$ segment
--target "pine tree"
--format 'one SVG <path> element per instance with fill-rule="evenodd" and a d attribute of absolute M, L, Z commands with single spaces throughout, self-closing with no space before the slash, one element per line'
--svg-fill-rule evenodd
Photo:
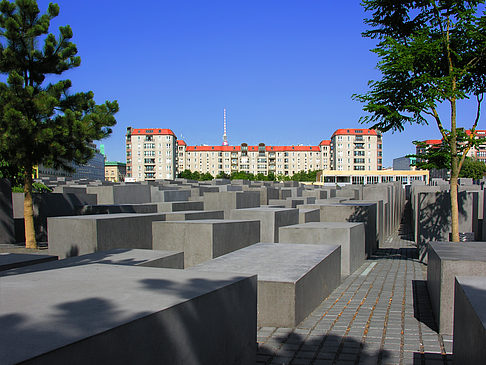
<path fill-rule="evenodd" d="M 48 76 L 59 75 L 68 70 L 79 66 L 81 61 L 75 45 L 71 41 L 73 34 L 69 25 L 60 27 L 58 37 L 49 32 L 50 21 L 59 14 L 59 5 L 50 3 L 46 13 L 41 15 L 35 0 L 18 0 L 14 3 L 4 0 L 0 4 L 0 73 L 6 75 L 6 83 L 0 83 L 0 155 L 7 164 L 19 167 L 24 174 L 24 213 L 26 248 L 36 248 L 36 244 L 33 220 L 32 185 L 33 181 L 33 166 L 42 165 L 69 170 L 72 163 L 81 164 L 86 163 L 95 153 L 88 143 L 107 137 L 111 132 L 111 127 L 117 123 L 113 115 L 118 111 L 117 101 L 96 105 L 92 91 L 69 94 L 71 80 L 61 80 L 54 83 L 48 83 Z M 43 41 L 42 50 L 37 46 Z"/>

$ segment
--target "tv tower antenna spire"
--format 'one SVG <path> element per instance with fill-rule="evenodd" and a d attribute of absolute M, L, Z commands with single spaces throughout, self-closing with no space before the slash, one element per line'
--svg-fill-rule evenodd
<path fill-rule="evenodd" d="M 226 108 L 224 108 L 224 127 L 223 142 L 222 146 L 226 146 L 230 145 L 228 143 L 226 131 L 226 125 L 227 119 Z"/>

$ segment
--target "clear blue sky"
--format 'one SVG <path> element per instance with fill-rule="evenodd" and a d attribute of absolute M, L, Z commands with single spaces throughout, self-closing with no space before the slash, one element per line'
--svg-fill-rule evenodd
<path fill-rule="evenodd" d="M 380 76 L 375 68 L 377 59 L 369 50 L 375 42 L 361 37 L 364 14 L 358 0 L 334 1 L 312 0 L 174 0 L 170 1 L 60 0 L 60 15 L 51 23 L 51 31 L 56 33 L 60 25 L 71 25 L 82 62 L 80 67 L 64 74 L 73 81 L 73 91 L 94 90 L 96 101 L 118 100 L 120 108 L 112 135 L 102 142 L 109 160 L 125 161 L 125 134 L 127 125 L 137 128 L 170 128 L 189 144 L 222 144 L 223 108 L 228 109 L 228 138 L 230 144 L 263 142 L 270 145 L 289 145 L 293 144 L 316 145 L 323 139 L 329 139 L 335 129 L 359 127 L 358 120 L 364 113 L 360 104 L 351 99 L 351 94 L 367 91 L 367 81 Z M 392 166 L 392 159 L 415 151 L 411 140 L 441 138 L 434 123 L 428 126 L 407 126 L 404 132 L 384 134 L 384 166 Z M 471 105 L 460 105 L 459 118 L 471 126 L 474 111 Z M 39 0 L 39 6 L 44 12 L 49 1 Z M 485 128 L 483 116 L 478 128 Z"/>

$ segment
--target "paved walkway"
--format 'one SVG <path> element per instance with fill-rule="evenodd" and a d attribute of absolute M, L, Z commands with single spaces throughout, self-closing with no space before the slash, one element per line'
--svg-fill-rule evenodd
<path fill-rule="evenodd" d="M 436 331 L 436 326 L 432 313 L 425 282 L 426 278 L 426 266 L 418 261 L 415 247 L 408 237 L 397 233 L 383 244 L 381 249 L 358 270 L 350 276 L 296 328 L 260 327 L 257 333 L 258 349 L 257 364 L 385 364 L 452 364 L 452 336 L 440 336 Z"/>

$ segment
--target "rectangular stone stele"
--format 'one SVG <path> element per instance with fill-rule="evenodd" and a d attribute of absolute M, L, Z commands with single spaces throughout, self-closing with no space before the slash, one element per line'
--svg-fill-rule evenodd
<path fill-rule="evenodd" d="M 67 257 L 82 255 L 98 251 L 104 251 L 116 248 L 127 248 L 152 249 L 152 222 L 155 221 L 165 220 L 165 213 L 159 213 L 139 214 L 127 213 L 115 214 L 59 217 L 48 218 L 48 250 L 49 254 L 59 256 L 60 259 Z"/>
<path fill-rule="evenodd" d="M 439 333 L 449 335 L 453 335 L 454 291 L 454 280 L 455 276 L 465 275 L 470 276 L 486 276 L 486 242 L 463 242 L 459 243 L 443 242 L 432 242 L 428 246 L 427 285 L 429 293 L 432 309 L 439 328 Z"/>
<path fill-rule="evenodd" d="M 260 241 L 260 222 L 256 220 L 252 221 L 242 220 L 198 220 L 163 222 L 153 222 L 153 249 L 175 251 L 184 251 L 184 267 L 186 268 L 256 243 Z"/>
<path fill-rule="evenodd" d="M 320 209 L 299 209 L 299 224 L 302 224 L 312 222 L 319 222 L 320 220 Z"/>
<path fill-rule="evenodd" d="M 183 252 L 140 249 L 114 249 L 107 251 L 100 251 L 93 253 L 74 257 L 70 257 L 60 260 L 52 261 L 4 271 L 0 273 L 0 276 L 15 275 L 31 272 L 57 269 L 61 268 L 91 264 L 108 264 L 138 266 L 177 269 L 184 269 L 184 257 Z"/>
<path fill-rule="evenodd" d="M 279 243 L 286 243 L 320 244 L 327 245 L 341 245 L 341 275 L 349 275 L 364 264 L 365 256 L 365 229 L 363 223 L 333 222 L 310 222 L 310 223 L 294 225 L 280 228 Z"/>
<path fill-rule="evenodd" d="M 166 212 L 166 221 L 175 221 L 194 220 L 217 219 L 224 219 L 224 210 L 202 210 L 200 211 L 184 211 Z"/>
<path fill-rule="evenodd" d="M 453 363 L 458 365 L 467 364 L 486 364 L 486 277 L 459 276 L 455 278 L 454 321 L 453 352 Z"/>
<path fill-rule="evenodd" d="M 258 274 L 258 326 L 295 327 L 306 317 L 340 284 L 341 274 L 341 248 L 337 246 L 329 246 L 294 244 L 259 243 L 212 260 L 189 269 L 201 272 L 239 272 L 247 274 Z"/>
<path fill-rule="evenodd" d="M 159 269 L 131 266 L 94 264 L 4 277 L 0 278 L 1 295 L 0 300 L 0 364 L 7 364 L 128 364 L 256 364 L 256 277 L 250 275 L 215 273 L 189 272 L 183 270 Z"/>
<path fill-rule="evenodd" d="M 285 226 L 297 224 L 299 223 L 299 210 L 294 208 L 277 208 L 257 207 L 259 208 L 237 209 L 231 210 L 230 217 L 232 219 L 258 219 L 261 223 L 261 242 L 265 242 L 272 243 L 279 242 L 279 228 Z"/>
<path fill-rule="evenodd" d="M 0 253 L 0 272 L 2 271 L 33 265 L 47 262 L 57 260 L 57 256 L 50 255 L 36 254 L 29 254 L 7 253 Z"/>

